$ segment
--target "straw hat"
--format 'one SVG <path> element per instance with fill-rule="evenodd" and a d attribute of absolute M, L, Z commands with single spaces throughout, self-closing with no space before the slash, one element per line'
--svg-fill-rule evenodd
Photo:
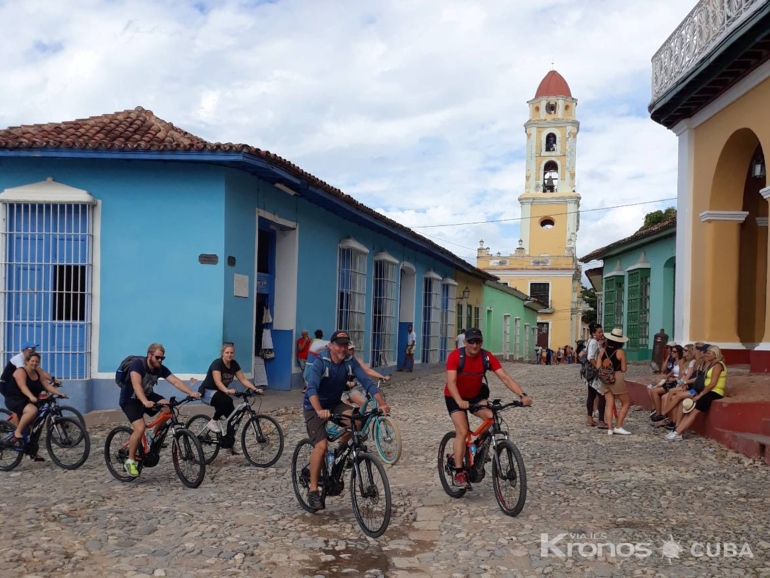
<path fill-rule="evenodd" d="M 628 340 L 628 338 L 623 336 L 623 331 L 619 328 L 615 328 L 609 333 L 605 333 L 605 337 L 610 340 L 620 343 L 626 343 Z"/>
<path fill-rule="evenodd" d="M 693 410 L 695 406 L 695 402 L 690 398 L 685 398 L 682 403 L 682 407 L 683 411 L 685 414 L 689 413 Z"/>

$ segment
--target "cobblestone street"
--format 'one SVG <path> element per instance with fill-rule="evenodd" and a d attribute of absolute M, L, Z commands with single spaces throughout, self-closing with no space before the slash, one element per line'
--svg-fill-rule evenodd
<path fill-rule="evenodd" d="M 293 447 L 306 434 L 298 407 L 279 413 L 287 436 L 283 455 L 276 466 L 265 471 L 248 466 L 244 456 L 220 455 L 209 468 L 200 489 L 187 491 L 175 476 L 169 455 L 134 484 L 120 484 L 109 475 L 102 457 L 107 425 L 90 429 L 93 444 L 89 460 L 79 471 L 65 472 L 49 461 L 37 465 L 26 458 L 14 473 L 0 475 L 3 530 L 0 540 L 0 575 L 7 576 L 285 576 L 343 575 L 528 576 L 770 576 L 770 470 L 695 436 L 675 444 L 663 441 L 664 430 L 649 427 L 646 412 L 631 410 L 626 426 L 632 436 L 611 436 L 585 425 L 585 388 L 578 383 L 576 366 L 547 367 L 506 364 L 507 368 L 533 398 L 534 408 L 509 410 L 505 415 L 513 439 L 523 452 L 528 474 L 528 501 L 517 519 L 503 515 L 494 499 L 490 474 L 464 498 L 452 501 L 442 490 L 435 465 L 438 442 L 451 425 L 442 399 L 443 371 L 411 376 L 398 373 L 386 391 L 402 433 L 405 450 L 400 462 L 388 470 L 393 496 L 393 520 L 380 540 L 365 539 L 352 514 L 349 491 L 327 501 L 327 510 L 315 515 L 305 514 L 294 499 L 289 468 Z M 568 542 L 649 544 L 650 555 L 620 547 L 618 556 L 582 557 L 576 548 L 566 557 Z M 697 555 L 726 542 L 750 546 L 752 555 L 730 557 Z M 566 533 L 554 547 L 566 554 L 541 556 L 541 534 L 552 540 Z M 495 378 L 491 377 L 492 396 L 512 398 Z"/>

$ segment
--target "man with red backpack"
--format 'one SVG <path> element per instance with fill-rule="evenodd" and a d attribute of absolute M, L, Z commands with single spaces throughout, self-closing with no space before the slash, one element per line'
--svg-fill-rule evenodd
<path fill-rule="evenodd" d="M 515 380 L 510 377 L 501 366 L 500 362 L 490 353 L 482 349 L 483 337 L 479 328 L 470 328 L 465 331 L 465 346 L 454 350 L 448 356 L 446 365 L 447 375 L 444 393 L 447 410 L 454 425 L 456 434 L 453 447 L 455 468 L 454 485 L 460 488 L 470 488 L 467 477 L 462 467 L 466 445 L 466 438 L 469 431 L 467 412 L 470 405 L 486 405 L 490 394 L 485 373 L 492 370 L 509 390 L 520 397 L 523 405 L 530 406 L 532 401 Z M 473 414 L 481 419 L 492 419 L 492 412 L 487 409 L 481 409 Z"/>

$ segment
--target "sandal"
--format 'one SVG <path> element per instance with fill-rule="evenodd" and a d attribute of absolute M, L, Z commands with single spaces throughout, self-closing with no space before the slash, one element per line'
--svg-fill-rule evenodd
<path fill-rule="evenodd" d="M 597 429 L 605 430 L 609 429 L 606 423 L 602 421 L 599 421 L 597 427 L 599 428 Z"/>
<path fill-rule="evenodd" d="M 587 416 L 586 423 L 587 426 L 594 427 L 596 425 L 591 416 Z"/>

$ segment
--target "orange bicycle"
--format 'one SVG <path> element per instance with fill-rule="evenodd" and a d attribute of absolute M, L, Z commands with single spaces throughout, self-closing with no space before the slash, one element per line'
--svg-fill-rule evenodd
<path fill-rule="evenodd" d="M 468 433 L 466 440 L 466 450 L 463 466 L 471 483 L 480 483 L 486 475 L 485 464 L 492 461 L 493 485 L 496 499 L 502 511 L 509 516 L 517 516 L 525 505 L 527 489 L 526 472 L 523 459 L 519 450 L 510 439 L 500 412 L 511 407 L 522 407 L 521 401 L 515 401 L 504 405 L 497 399 L 491 401 L 486 405 L 470 405 L 469 412 L 474 413 L 482 409 L 489 409 L 493 414 L 492 418 L 484 420 L 476 430 Z M 438 451 L 438 470 L 441 483 L 446 493 L 453 498 L 461 498 L 468 489 L 455 486 L 454 481 L 455 466 L 452 449 L 456 433 L 452 431 L 446 434 L 441 441 Z"/>
<path fill-rule="evenodd" d="M 139 473 L 146 467 L 151 468 L 159 463 L 161 450 L 164 446 L 165 439 L 170 431 L 172 437 L 172 459 L 176 473 L 184 485 L 190 488 L 197 488 L 204 480 L 206 463 L 201 445 L 197 437 L 187 429 L 183 428 L 179 420 L 178 407 L 195 399 L 189 396 L 179 402 L 172 396 L 167 403 L 155 404 L 155 409 L 161 409 L 164 405 L 172 411 L 160 413 L 147 427 L 136 453 L 136 460 Z M 105 441 L 104 456 L 109 471 L 120 482 L 131 482 L 138 478 L 130 476 L 124 469 L 124 464 L 129 454 L 129 439 L 133 432 L 133 428 L 126 426 L 118 426 L 109 432 Z M 147 433 L 157 426 L 161 426 L 157 434 L 148 444 Z"/>

